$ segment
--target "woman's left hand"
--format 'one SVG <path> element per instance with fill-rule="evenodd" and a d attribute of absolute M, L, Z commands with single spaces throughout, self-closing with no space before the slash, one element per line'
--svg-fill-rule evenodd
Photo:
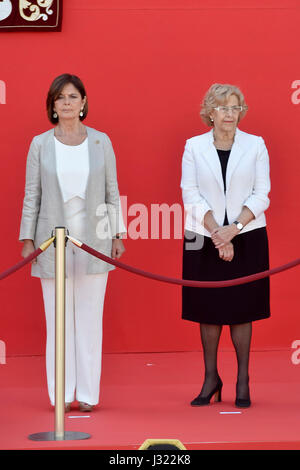
<path fill-rule="evenodd" d="M 119 259 L 125 251 L 125 248 L 123 243 L 121 239 L 113 239 L 112 242 L 112 252 L 111 256 L 114 260 L 115 258 Z"/>
<path fill-rule="evenodd" d="M 214 244 L 217 249 L 231 242 L 231 241 L 239 232 L 239 231 L 235 224 L 231 224 L 231 225 L 222 226 L 217 228 L 212 231 L 211 236 L 212 240 Z"/>
<path fill-rule="evenodd" d="M 227 244 L 220 248 L 219 249 L 219 257 L 225 261 L 232 261 L 232 260 L 234 256 L 234 247 L 232 243 L 231 242 Z"/>

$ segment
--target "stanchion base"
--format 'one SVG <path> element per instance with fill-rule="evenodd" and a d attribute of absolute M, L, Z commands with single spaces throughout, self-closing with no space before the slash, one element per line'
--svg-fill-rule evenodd
<path fill-rule="evenodd" d="M 80 432 L 67 431 L 66 433 L 65 431 L 63 438 L 57 438 L 55 432 L 43 432 L 32 434 L 28 436 L 30 440 L 37 441 L 58 441 L 75 440 L 79 440 L 88 439 L 91 437 L 89 434 Z"/>

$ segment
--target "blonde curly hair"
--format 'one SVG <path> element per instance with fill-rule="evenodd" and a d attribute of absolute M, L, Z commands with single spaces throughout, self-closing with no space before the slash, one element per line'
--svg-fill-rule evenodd
<path fill-rule="evenodd" d="M 239 103 L 239 105 L 243 107 L 243 109 L 240 114 L 238 122 L 244 117 L 247 112 L 248 108 L 247 104 L 245 102 L 244 96 L 240 89 L 236 86 L 229 84 L 224 84 L 214 83 L 209 89 L 205 95 L 201 107 L 200 115 L 203 122 L 211 127 L 215 124 L 211 120 L 210 116 L 212 112 L 214 107 L 225 104 L 230 96 L 233 95 L 237 96 Z"/>

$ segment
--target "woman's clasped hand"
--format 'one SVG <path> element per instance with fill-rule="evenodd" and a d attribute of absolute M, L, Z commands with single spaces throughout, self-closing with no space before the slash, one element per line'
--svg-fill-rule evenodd
<path fill-rule="evenodd" d="M 234 247 L 232 242 L 231 242 L 233 238 L 237 235 L 239 231 L 235 224 L 231 224 L 214 229 L 211 234 L 212 241 L 215 247 L 219 252 L 219 257 L 225 261 L 232 261 L 234 254 Z"/>

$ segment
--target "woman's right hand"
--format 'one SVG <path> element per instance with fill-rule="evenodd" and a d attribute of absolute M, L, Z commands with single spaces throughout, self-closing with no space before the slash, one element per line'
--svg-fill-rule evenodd
<path fill-rule="evenodd" d="M 35 251 L 33 240 L 29 239 L 25 239 L 23 243 L 23 246 L 21 254 L 23 258 L 25 258 Z M 31 261 L 31 264 L 33 264 L 37 263 L 37 259 L 36 258 Z"/>
<path fill-rule="evenodd" d="M 219 248 L 218 249 L 219 253 L 219 257 L 225 261 L 232 261 L 234 254 L 234 247 L 232 243 L 230 242 L 225 245 Z"/>

